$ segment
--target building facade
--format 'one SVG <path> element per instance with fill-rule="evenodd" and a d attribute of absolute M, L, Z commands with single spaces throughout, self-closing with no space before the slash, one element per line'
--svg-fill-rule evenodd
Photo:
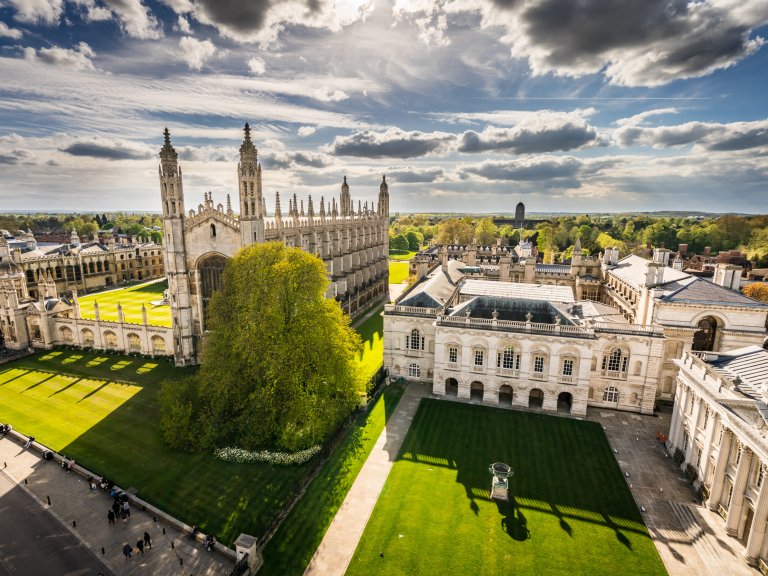
<path fill-rule="evenodd" d="M 727 533 L 739 541 L 748 562 L 768 573 L 768 539 L 765 532 L 768 519 L 768 484 L 766 480 L 768 457 L 768 351 L 757 346 L 748 346 L 726 352 L 700 352 L 686 351 L 676 363 L 679 367 L 673 416 L 667 445 L 670 452 L 704 499 L 708 507 L 722 517 Z"/>
<path fill-rule="evenodd" d="M 100 319 L 98 307 L 95 303 L 95 319 L 81 319 L 77 290 L 73 286 L 66 297 L 59 294 L 53 271 L 49 270 L 39 275 L 35 287 L 38 293 L 33 296 L 29 290 L 25 270 L 13 259 L 9 243 L 0 235 L 0 329 L 5 347 L 12 350 L 47 349 L 59 345 L 74 346 L 98 350 L 111 350 L 124 353 L 138 353 L 154 356 L 173 356 L 173 341 L 171 328 L 149 324 L 144 309 L 142 323 L 129 323 L 124 321 L 118 305 L 118 321 L 104 321 Z"/>
<path fill-rule="evenodd" d="M 239 200 L 239 215 L 234 212 L 229 194 L 225 204 L 215 204 L 210 193 L 205 194 L 204 202 L 195 209 L 186 210 L 181 169 L 167 129 L 160 155 L 159 174 L 165 238 L 165 267 L 168 278 L 173 321 L 175 360 L 178 365 L 198 363 L 205 328 L 205 310 L 212 293 L 220 287 L 222 273 L 228 259 L 243 247 L 251 244 L 273 241 L 300 248 L 323 259 L 330 281 L 327 296 L 338 300 L 344 311 L 354 317 L 388 297 L 388 256 L 389 192 L 385 177 L 380 184 L 377 206 L 358 203 L 356 210 L 345 176 L 338 205 L 335 198 L 328 202 L 322 197 L 317 208 L 310 196 L 305 203 L 294 195 L 288 202 L 287 213 L 283 214 L 280 198 L 276 193 L 274 212 L 269 217 L 262 189 L 262 172 L 256 148 L 251 140 L 249 127 L 246 123 L 237 172 Z"/>
<path fill-rule="evenodd" d="M 434 394 L 484 402 L 490 404 L 565 412 L 583 416 L 590 405 L 647 413 L 653 412 L 664 337 L 657 329 L 629 324 L 617 310 L 595 302 L 575 301 L 570 287 L 552 285 L 505 283 L 473 279 L 462 273 L 463 262 L 451 260 L 434 269 L 394 304 L 384 306 L 384 364 L 392 376 L 430 383 Z"/>

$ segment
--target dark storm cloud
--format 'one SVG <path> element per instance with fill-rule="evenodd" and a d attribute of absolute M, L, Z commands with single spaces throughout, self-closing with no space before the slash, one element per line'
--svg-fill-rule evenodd
<path fill-rule="evenodd" d="M 348 136 L 337 136 L 332 143 L 325 147 L 325 151 L 334 155 L 373 158 L 413 158 L 443 151 L 455 140 L 456 136 L 452 134 L 437 132 L 427 133 L 416 131 L 407 132 L 399 129 L 389 129 L 383 132 L 376 132 L 369 130 L 356 132 Z"/>
<path fill-rule="evenodd" d="M 751 122 L 733 123 L 727 124 L 692 122 L 679 125 L 652 127 L 629 126 L 618 129 L 614 134 L 615 141 L 622 146 L 644 145 L 659 148 L 666 148 L 696 144 L 713 151 L 735 151 L 768 146 L 768 120 Z"/>
<path fill-rule="evenodd" d="M 487 127 L 480 133 L 473 131 L 467 131 L 461 136 L 458 151 L 468 153 L 476 153 L 490 151 L 506 151 L 519 154 L 539 153 L 577 149 L 595 142 L 597 138 L 597 131 L 586 123 L 566 122 L 558 125 L 545 125 L 521 126 L 510 128 Z"/>
<path fill-rule="evenodd" d="M 465 179 L 475 174 L 489 180 L 527 181 L 545 182 L 549 181 L 556 186 L 559 180 L 562 187 L 571 187 L 578 186 L 578 176 L 582 167 L 582 162 L 574 158 L 566 157 L 549 157 L 543 158 L 503 161 L 486 161 L 478 164 L 463 166 L 459 172 L 460 176 Z"/>
<path fill-rule="evenodd" d="M 198 4 L 207 18 L 214 24 L 222 26 L 238 33 L 254 32 L 260 30 L 264 24 L 268 12 L 271 7 L 285 2 L 278 0 L 199 0 Z M 309 12 L 316 13 L 321 7 L 321 2 L 317 0 L 306 0 L 305 4 Z"/>
<path fill-rule="evenodd" d="M 327 167 L 333 163 L 333 159 L 324 154 L 300 151 L 296 152 L 290 152 L 282 150 L 264 150 L 261 154 L 261 158 L 265 167 L 280 169 L 299 168 L 299 167 L 322 168 Z"/>
<path fill-rule="evenodd" d="M 745 0 L 740 10 L 710 2 L 689 2 L 685 0 L 543 0 L 536 2 L 494 2 L 517 16 L 520 26 L 519 35 L 514 43 L 517 56 L 530 57 L 533 69 L 578 74 L 603 71 L 614 83 L 624 85 L 660 85 L 677 78 L 702 76 L 718 68 L 728 67 L 758 49 L 762 41 L 750 38 L 750 31 L 763 25 L 768 17 L 768 9 L 762 0 Z"/>
<path fill-rule="evenodd" d="M 0 151 L 0 165 L 34 164 L 34 156 L 28 151 L 19 149 L 15 149 L 11 151 Z"/>
<path fill-rule="evenodd" d="M 148 150 L 118 142 L 112 143 L 88 142 L 76 142 L 59 150 L 73 156 L 98 158 L 110 160 L 144 160 L 152 158 L 153 154 Z"/>
<path fill-rule="evenodd" d="M 394 167 L 386 170 L 386 175 L 388 180 L 396 184 L 417 183 L 430 183 L 444 176 L 444 169 L 440 168 L 424 168 L 426 169 L 407 167 Z"/>

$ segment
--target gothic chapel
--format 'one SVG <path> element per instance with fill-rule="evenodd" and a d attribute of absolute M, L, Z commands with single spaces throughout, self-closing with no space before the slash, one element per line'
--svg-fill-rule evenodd
<path fill-rule="evenodd" d="M 165 238 L 165 265 L 171 298 L 175 359 L 177 365 L 199 363 L 201 338 L 205 330 L 205 308 L 213 292 L 220 287 L 221 276 L 227 260 L 241 248 L 253 243 L 278 241 L 316 255 L 323 260 L 330 280 L 327 296 L 337 299 L 345 312 L 354 317 L 388 297 L 388 238 L 389 194 L 385 176 L 380 186 L 377 205 L 358 202 L 356 212 L 345 176 L 338 205 L 334 197 L 328 204 L 322 196 L 317 212 L 311 196 L 305 200 L 289 199 L 287 213 L 283 216 L 279 193 L 276 193 L 274 212 L 269 218 L 262 190 L 262 171 L 257 150 L 250 137 L 250 127 L 246 122 L 237 173 L 239 192 L 239 214 L 234 213 L 229 194 L 225 205 L 215 205 L 210 192 L 205 194 L 203 203 L 185 212 L 182 173 L 176 152 L 171 143 L 169 131 L 165 129 L 159 169 Z"/>

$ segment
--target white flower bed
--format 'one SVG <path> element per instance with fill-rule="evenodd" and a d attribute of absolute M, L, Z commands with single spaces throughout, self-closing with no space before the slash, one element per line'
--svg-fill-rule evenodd
<path fill-rule="evenodd" d="M 258 462 L 279 465 L 297 465 L 304 464 L 321 451 L 321 445 L 317 445 L 295 453 L 273 452 L 267 450 L 259 451 L 249 451 L 244 449 L 231 447 L 217 449 L 215 452 L 216 457 L 226 461 L 238 463 L 256 463 Z"/>

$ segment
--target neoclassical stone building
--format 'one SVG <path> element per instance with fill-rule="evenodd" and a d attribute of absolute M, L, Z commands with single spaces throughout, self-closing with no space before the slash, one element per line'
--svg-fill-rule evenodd
<path fill-rule="evenodd" d="M 118 306 L 118 321 L 102 321 L 96 304 L 94 319 L 81 319 L 77 291 L 73 286 L 70 296 L 59 296 L 55 279 L 50 271 L 39 276 L 36 283 L 37 295 L 32 296 L 27 284 L 27 276 L 22 267 L 13 259 L 8 242 L 0 235 L 0 327 L 6 347 L 12 350 L 25 350 L 31 348 L 48 349 L 57 345 L 64 345 L 158 356 L 173 355 L 171 328 L 149 324 L 145 310 L 142 323 L 128 323 L 123 320 L 122 312 Z"/>
<path fill-rule="evenodd" d="M 768 306 L 739 293 L 741 267 L 722 263 L 717 265 L 713 280 L 697 277 L 682 271 L 682 263 L 677 257 L 670 267 L 670 251 L 659 247 L 650 260 L 632 254 L 620 260 L 618 249 L 606 249 L 602 265 L 603 280 L 601 294 L 601 301 L 619 309 L 628 321 L 643 326 L 655 326 L 661 328 L 666 338 L 663 355 L 664 359 L 660 376 L 660 396 L 671 400 L 675 395 L 674 385 L 678 367 L 673 360 L 681 358 L 686 351 L 725 351 L 749 345 L 765 345 Z"/>
<path fill-rule="evenodd" d="M 686 351 L 676 363 L 679 367 L 673 416 L 667 445 L 674 458 L 699 490 L 709 508 L 722 516 L 728 534 L 736 538 L 744 547 L 744 555 L 750 564 L 759 566 L 763 573 L 768 572 L 768 540 L 765 535 L 768 518 L 768 483 L 766 479 L 768 460 L 768 351 L 757 346 L 748 346 L 725 352 L 700 352 Z"/>
<path fill-rule="evenodd" d="M 327 296 L 338 300 L 345 311 L 353 317 L 388 297 L 388 258 L 389 194 L 386 179 L 382 178 L 376 206 L 358 203 L 356 211 L 345 177 L 338 204 L 335 198 L 328 203 L 321 197 L 317 210 L 310 195 L 305 204 L 294 196 L 289 200 L 287 213 L 283 215 L 279 194 L 276 194 L 274 214 L 269 217 L 262 189 L 262 172 L 256 148 L 251 140 L 249 127 L 246 123 L 237 172 L 239 196 L 239 214 L 235 213 L 228 194 L 225 205 L 215 204 L 210 193 L 206 193 L 203 203 L 187 211 L 183 189 L 182 172 L 167 129 L 160 155 L 159 175 L 165 238 L 165 267 L 168 278 L 173 321 L 175 360 L 178 365 L 198 363 L 205 328 L 205 310 L 212 293 L 220 287 L 221 276 L 227 260 L 243 247 L 255 243 L 275 241 L 300 248 L 322 259 L 331 280 Z"/>
<path fill-rule="evenodd" d="M 409 273 L 421 279 L 439 262 L 455 260 L 461 263 L 461 270 L 468 277 L 493 281 L 564 286 L 570 287 L 577 299 L 598 300 L 600 291 L 601 263 L 599 259 L 582 255 L 580 239 L 577 239 L 571 262 L 566 264 L 549 264 L 537 262 L 537 252 L 530 242 L 522 242 L 515 246 L 447 245 L 436 245 L 421 251 L 410 260 Z"/>
<path fill-rule="evenodd" d="M 430 383 L 435 394 L 499 404 L 585 415 L 588 404 L 645 413 L 653 412 L 664 338 L 654 327 L 632 325 L 615 309 L 596 302 L 574 300 L 572 289 L 565 286 L 510 283 L 471 279 L 463 274 L 464 263 L 457 260 L 445 260 L 394 304 L 385 306 L 384 321 L 384 364 L 392 375 Z"/>
<path fill-rule="evenodd" d="M 49 276 L 54 280 L 58 293 L 68 293 L 74 290 L 81 292 L 117 285 L 123 282 L 161 278 L 164 274 L 163 247 L 152 242 L 142 242 L 137 239 L 108 235 L 101 238 L 95 236 L 91 241 L 83 241 L 73 229 L 68 243 L 40 243 L 30 231 L 6 237 L 12 259 L 25 273 L 29 294 L 35 299 L 38 295 L 38 280 L 42 277 L 45 281 Z M 5 231 L 0 231 L 0 235 L 5 236 Z"/>

